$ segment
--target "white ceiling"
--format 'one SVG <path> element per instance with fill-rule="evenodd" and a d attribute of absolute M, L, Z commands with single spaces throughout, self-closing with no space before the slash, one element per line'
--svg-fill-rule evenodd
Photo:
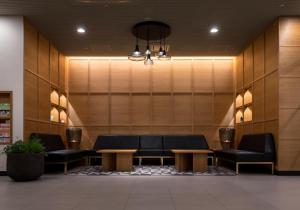
<path fill-rule="evenodd" d="M 135 40 L 131 32 L 131 28 L 135 23 L 145 20 L 153 20 L 162 21 L 172 26 L 172 32 L 167 41 L 171 45 L 170 53 L 177 56 L 216 55 L 227 56 L 236 55 L 268 25 L 278 16 L 295 15 L 300 15 L 300 0 L 176 0 L 154 0 L 150 1 L 144 0 L 0 0 L 0 15 L 24 15 L 66 55 L 125 56 L 133 49 Z M 84 26 L 87 30 L 86 35 L 77 35 L 76 26 Z M 211 26 L 217 26 L 221 29 L 217 35 L 212 36 L 209 32 Z M 143 48 L 145 43 L 142 43 Z"/>

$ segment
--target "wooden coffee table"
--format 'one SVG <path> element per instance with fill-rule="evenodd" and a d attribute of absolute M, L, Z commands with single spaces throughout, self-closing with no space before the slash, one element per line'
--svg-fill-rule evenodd
<path fill-rule="evenodd" d="M 138 150 L 134 149 L 104 149 L 102 150 L 98 150 L 97 152 L 102 154 L 102 170 L 105 171 L 113 171 L 128 172 L 132 171 L 133 166 L 132 161 L 133 163 L 133 154 Z"/>
<path fill-rule="evenodd" d="M 208 150 L 187 150 L 179 149 L 170 150 L 175 154 L 175 167 L 177 171 L 181 172 L 185 171 L 202 172 L 206 171 L 208 169 L 208 165 L 207 161 L 209 152 L 210 153 L 214 153 L 212 151 Z"/>

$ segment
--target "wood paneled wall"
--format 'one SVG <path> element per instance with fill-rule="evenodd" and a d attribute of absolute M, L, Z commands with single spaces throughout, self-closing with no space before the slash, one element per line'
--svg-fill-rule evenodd
<path fill-rule="evenodd" d="M 198 57 L 200 58 L 173 59 L 169 61 L 156 61 L 152 67 L 144 66 L 143 62 L 132 62 L 122 58 L 68 58 L 69 126 L 81 127 L 83 131 L 82 148 L 88 148 L 92 147 L 97 136 L 103 134 L 204 134 L 212 148 L 219 148 L 218 131 L 219 127 L 234 126 L 233 119 L 234 112 L 233 107 L 234 92 L 233 81 L 233 58 L 212 59 Z"/>
<path fill-rule="evenodd" d="M 244 134 L 253 133 L 272 132 L 276 140 L 277 156 L 276 170 L 281 171 L 300 171 L 300 134 L 298 127 L 300 123 L 300 93 L 300 60 L 299 56 L 300 50 L 300 17 L 285 17 L 277 20 L 263 33 L 246 48 L 243 53 L 238 56 L 236 68 L 236 93 L 249 88 L 252 89 L 253 97 L 253 121 L 236 125 L 237 135 L 237 141 Z"/>
<path fill-rule="evenodd" d="M 247 134 L 269 132 L 273 133 L 276 140 L 276 144 L 278 144 L 278 137 L 277 133 L 278 127 L 278 71 L 278 21 L 276 21 L 263 33 L 259 36 L 237 57 L 236 68 L 236 82 L 235 80 L 236 93 L 242 93 L 249 89 L 252 93 L 253 103 L 252 101 L 253 116 L 252 121 L 236 124 L 236 146 L 238 145 L 242 135 Z"/>
<path fill-rule="evenodd" d="M 279 92 L 279 152 L 278 165 L 280 166 L 280 170 L 285 171 L 300 171 L 300 132 L 299 128 L 300 122 L 300 59 L 299 55 L 300 49 L 300 17 L 288 17 L 286 18 L 280 18 L 279 25 Z"/>
<path fill-rule="evenodd" d="M 59 134 L 65 139 L 65 124 L 50 122 L 50 94 L 52 87 L 60 92 L 65 93 L 65 58 L 53 45 L 26 20 L 24 20 L 24 137 L 27 141 L 32 132 L 50 133 Z"/>

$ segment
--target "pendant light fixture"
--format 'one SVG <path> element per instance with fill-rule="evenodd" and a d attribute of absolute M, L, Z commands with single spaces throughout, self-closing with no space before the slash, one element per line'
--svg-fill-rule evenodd
<path fill-rule="evenodd" d="M 136 45 L 135 50 L 131 53 L 129 54 L 128 59 L 131 60 L 136 61 L 140 61 L 144 60 L 144 64 L 147 65 L 153 65 L 153 61 L 151 57 L 152 51 L 151 53 L 150 46 L 150 41 L 158 42 L 159 40 L 160 46 L 159 51 L 157 55 L 159 60 L 169 60 L 171 57 L 167 55 L 166 51 L 166 47 L 165 38 L 169 36 L 171 32 L 171 30 L 170 26 L 164 23 L 156 21 L 145 21 L 136 24 L 133 26 L 132 31 L 133 34 L 136 38 Z M 138 43 L 138 39 L 146 40 L 147 42 L 147 47 L 145 53 L 143 55 L 139 49 Z M 164 46 L 163 48 L 162 42 L 164 39 Z"/>
<path fill-rule="evenodd" d="M 136 37 L 136 45 L 134 51 L 132 52 L 128 55 L 128 59 L 134 61 L 142 61 L 146 58 L 145 57 L 139 49 L 138 41 L 138 37 Z"/>
<path fill-rule="evenodd" d="M 164 61 L 172 59 L 171 58 L 171 56 L 167 55 L 166 44 L 166 38 L 164 38 L 164 48 L 161 54 L 161 56 L 159 53 L 158 58 L 159 60 L 163 60 Z"/>

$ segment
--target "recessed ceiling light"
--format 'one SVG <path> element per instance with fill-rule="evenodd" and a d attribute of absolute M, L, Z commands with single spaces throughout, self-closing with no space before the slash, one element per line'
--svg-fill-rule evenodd
<path fill-rule="evenodd" d="M 79 34 L 83 34 L 87 31 L 82 27 L 78 27 L 77 30 L 77 31 Z"/>
<path fill-rule="evenodd" d="M 210 29 L 210 33 L 214 34 L 219 32 L 219 29 L 216 27 L 214 27 Z"/>

